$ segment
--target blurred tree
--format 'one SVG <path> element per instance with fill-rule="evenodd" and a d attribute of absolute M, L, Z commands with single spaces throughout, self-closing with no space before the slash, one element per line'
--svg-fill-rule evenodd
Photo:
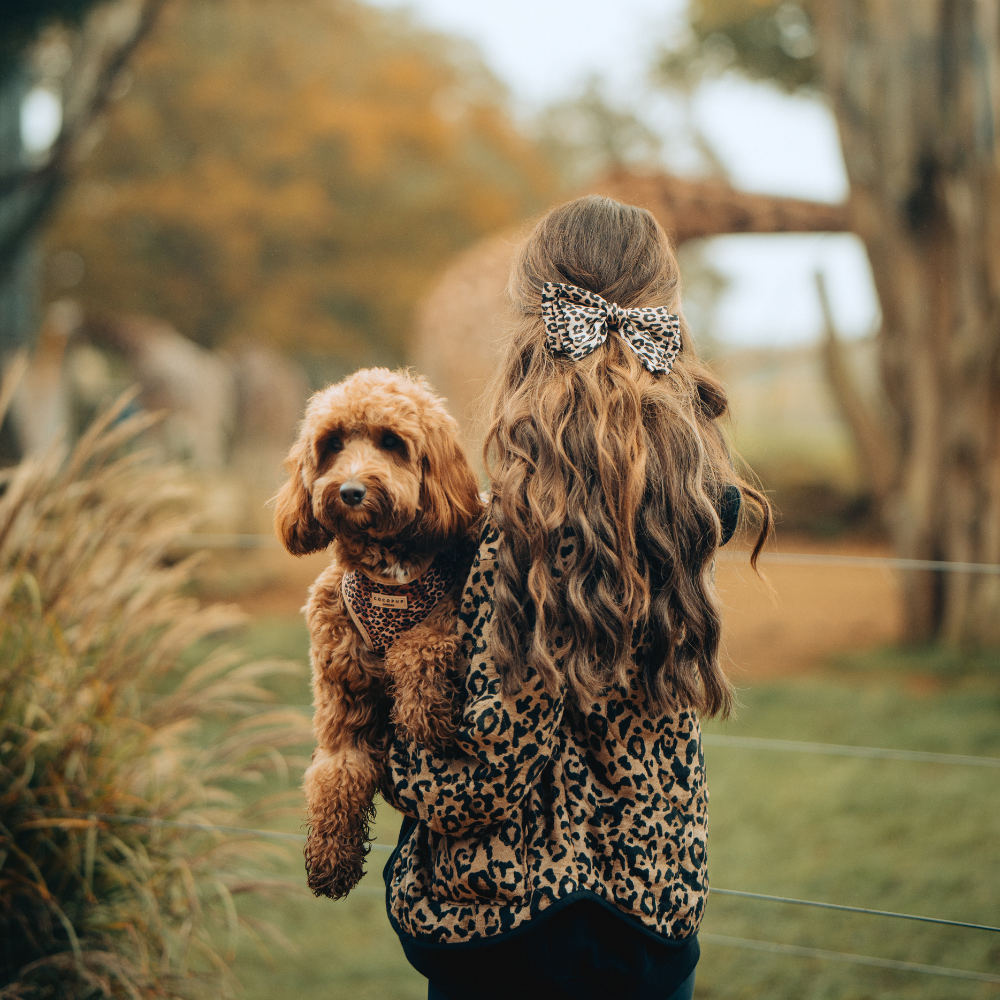
<path fill-rule="evenodd" d="M 819 85 L 817 42 L 811 15 L 812 0 L 797 3 L 780 0 L 690 0 L 689 9 L 690 34 L 662 51 L 658 67 L 661 76 L 672 83 L 691 83 L 734 66 L 750 78 L 775 82 L 788 91 Z"/>
<path fill-rule="evenodd" d="M 853 0 L 826 0 L 814 8 L 823 77 L 837 115 L 852 191 L 852 221 L 869 251 L 882 308 L 881 371 L 892 419 L 887 425 L 864 413 L 863 424 L 883 431 L 868 460 L 898 552 L 912 558 L 1000 564 L 1000 61 L 1000 9 L 995 0 L 913 0 L 904 7 L 876 2 L 862 11 Z M 1000 576 L 912 573 L 905 576 L 908 635 L 919 640 L 940 636 L 955 643 L 1000 643 Z"/>
<path fill-rule="evenodd" d="M 661 138 L 630 109 L 617 106 L 609 100 L 604 80 L 599 75 L 590 75 L 580 93 L 546 108 L 535 122 L 535 131 L 540 144 L 558 167 L 567 187 L 575 190 L 590 183 L 601 175 L 629 168 L 655 168 L 659 166 Z"/>
<path fill-rule="evenodd" d="M 0 285 L 22 264 L 24 251 L 55 205 L 74 160 L 83 154 L 92 128 L 103 111 L 137 46 L 152 26 L 165 0 L 114 0 L 102 4 L 91 0 L 40 0 L 29 5 L 3 5 L 0 9 Z M 25 141 L 24 101 L 32 84 L 49 98 L 49 116 L 58 119 L 51 144 L 34 150 Z"/>
<path fill-rule="evenodd" d="M 506 94 L 469 46 L 418 29 L 404 14 L 380 12 L 352 0 L 177 0 L 135 65 L 131 87 L 110 116 L 106 135 L 85 165 L 48 238 L 51 259 L 77 265 L 49 276 L 51 292 L 73 290 L 88 307 L 159 315 L 208 347 L 249 336 L 298 352 L 338 356 L 345 365 L 403 360 L 411 307 L 436 269 L 457 249 L 544 206 L 556 186 L 551 165 L 517 129 L 505 110 Z"/>
<path fill-rule="evenodd" d="M 151 27 L 165 0 L 34 0 L 30 3 L 0 3 L 0 374 L 16 352 L 34 343 L 39 319 L 39 232 L 55 207 L 77 160 L 84 154 L 94 128 L 138 44 Z M 0 462 L 17 458 L 23 446 L 9 421 L 0 420 Z"/>
<path fill-rule="evenodd" d="M 31 4 L 6 1 L 0 7 L 0 78 L 5 77 L 16 71 L 26 50 L 33 44 L 44 29 L 53 23 L 76 25 L 80 23 L 85 15 L 100 0 L 33 0 Z"/>
<path fill-rule="evenodd" d="M 836 114 L 851 184 L 850 225 L 866 243 L 884 316 L 878 344 L 886 414 L 871 409 L 853 384 L 830 325 L 827 344 L 828 373 L 859 446 L 860 455 L 898 555 L 905 558 L 1000 564 L 1000 241 L 1000 9 L 994 0 L 910 0 L 906 3 L 817 0 L 799 5 L 762 0 L 700 0 L 691 6 L 692 37 L 662 61 L 665 72 L 678 72 L 686 56 L 709 61 L 713 51 L 751 77 L 771 79 L 787 88 L 822 84 Z M 913 572 L 904 574 L 905 631 L 911 641 L 939 640 L 960 644 L 1000 643 L 1000 576 L 976 574 Z"/>

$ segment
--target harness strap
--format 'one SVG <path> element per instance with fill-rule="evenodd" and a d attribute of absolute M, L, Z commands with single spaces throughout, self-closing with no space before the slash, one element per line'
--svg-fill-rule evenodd
<path fill-rule="evenodd" d="M 424 572 L 406 584 L 388 584 L 371 578 L 361 571 L 353 571 L 343 574 L 342 593 L 349 614 L 369 650 L 383 656 L 398 636 L 424 622 L 440 601 L 457 584 L 460 567 L 454 552 L 438 554 Z"/>

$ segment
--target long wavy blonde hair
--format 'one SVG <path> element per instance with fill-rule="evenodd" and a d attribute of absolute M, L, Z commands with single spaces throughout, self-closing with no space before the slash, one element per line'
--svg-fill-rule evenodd
<path fill-rule="evenodd" d="M 719 505 L 727 485 L 736 486 L 759 527 L 750 562 L 754 565 L 773 522 L 767 498 L 736 473 L 717 422 L 729 405 L 722 385 L 695 356 L 682 318 L 683 348 L 669 374 L 651 374 L 614 330 L 603 345 L 578 362 L 554 354 L 546 345 L 541 310 L 542 285 L 548 281 L 574 284 L 627 308 L 663 306 L 680 315 L 680 274 L 665 232 L 647 210 L 592 195 L 556 208 L 539 222 L 515 258 L 508 292 L 520 317 L 500 368 L 484 456 L 493 491 L 492 516 L 502 531 L 494 590 L 494 657 L 506 691 L 513 692 L 531 667 L 554 689 L 563 675 L 576 706 L 583 708 L 608 683 L 625 683 L 638 662 L 649 699 L 662 710 L 684 704 L 709 715 L 730 713 L 735 695 L 719 663 L 721 618 L 710 566 L 720 542 Z M 559 549 L 571 541 L 575 551 L 564 572 L 557 567 Z"/>

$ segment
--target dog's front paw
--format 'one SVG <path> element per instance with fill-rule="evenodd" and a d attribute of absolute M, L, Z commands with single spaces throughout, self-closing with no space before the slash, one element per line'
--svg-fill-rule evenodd
<path fill-rule="evenodd" d="M 357 747 L 334 751 L 317 748 L 303 779 L 308 806 L 309 828 L 304 852 L 308 885 L 315 895 L 339 899 L 347 895 L 358 883 L 365 873 L 364 862 L 370 851 L 370 826 L 375 814 L 373 799 L 378 785 L 378 768 L 368 755 Z"/>
<path fill-rule="evenodd" d="M 336 899 L 344 898 L 355 888 L 365 874 L 364 863 L 370 848 L 366 840 L 355 838 L 345 839 L 340 829 L 331 830 L 321 826 L 310 826 L 304 852 L 308 886 L 315 895 Z"/>

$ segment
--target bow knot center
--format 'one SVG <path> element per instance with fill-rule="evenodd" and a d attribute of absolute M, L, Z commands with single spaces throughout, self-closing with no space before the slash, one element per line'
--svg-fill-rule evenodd
<path fill-rule="evenodd" d="M 608 329 L 620 330 L 627 320 L 627 310 L 616 303 L 607 302 L 607 316 L 606 323 Z"/>

